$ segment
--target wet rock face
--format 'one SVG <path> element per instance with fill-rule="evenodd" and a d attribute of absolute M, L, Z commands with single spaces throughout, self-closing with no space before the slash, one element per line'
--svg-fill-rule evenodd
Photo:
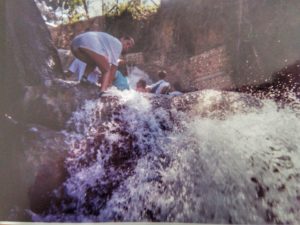
<path fill-rule="evenodd" d="M 92 135 L 88 135 L 82 139 L 74 143 L 74 148 L 70 150 L 65 160 L 65 165 L 69 174 L 64 181 L 64 188 L 60 187 L 61 194 L 54 201 L 64 203 L 52 205 L 50 211 L 67 212 L 73 214 L 98 216 L 101 209 L 105 206 L 106 202 L 111 196 L 114 190 L 133 173 L 139 158 L 146 155 L 154 147 L 153 143 L 157 134 L 150 131 L 154 131 L 146 121 L 135 121 L 139 123 L 132 126 L 129 121 L 125 120 L 123 115 L 129 109 L 115 97 L 102 97 L 101 100 L 103 104 L 102 108 L 95 112 L 97 120 L 93 122 L 92 126 L 94 130 Z M 91 182 L 87 183 L 81 182 L 77 177 L 86 169 L 96 171 L 96 176 Z M 159 132 L 164 132 L 171 129 L 166 122 L 161 119 L 156 131 Z M 157 107 L 162 107 L 159 103 L 153 105 L 153 110 Z M 132 129 L 137 129 L 141 132 L 132 132 Z M 70 127 L 77 127 L 71 123 Z M 77 191 L 81 194 L 72 193 Z M 77 198 L 81 195 L 80 200 Z"/>
<path fill-rule="evenodd" d="M 37 213 L 41 213 L 48 209 L 52 201 L 53 201 L 54 195 L 53 191 L 58 188 L 65 179 L 67 175 L 67 173 L 64 167 L 64 158 L 58 157 L 47 161 L 43 163 L 45 164 L 40 165 L 34 179 L 34 182 L 32 186 L 29 190 L 30 209 Z"/>
<path fill-rule="evenodd" d="M 247 112 L 261 108 L 263 104 L 260 100 L 249 95 L 231 92 L 223 92 L 213 91 L 203 91 L 191 93 L 176 97 L 172 98 L 172 106 L 179 110 L 187 113 L 193 116 L 197 116 L 206 118 L 217 119 L 224 119 L 230 115 L 232 115 L 236 113 Z M 221 94 L 215 94 L 217 93 L 223 93 Z"/>
<path fill-rule="evenodd" d="M 24 146 L 21 141 L 24 130 L 22 126 L 23 118 L 31 115 L 34 121 L 39 120 L 39 113 L 31 108 L 25 114 L 23 106 L 23 98 L 25 94 L 25 90 L 27 86 L 43 86 L 46 90 L 46 85 L 51 80 L 62 76 L 60 65 L 56 50 L 53 44 L 48 30 L 35 4 L 34 0 L 22 1 L 15 1 L 3 0 L 0 4 L 1 24 L 0 29 L 1 47 L 1 71 L 0 94 L 0 118 L 1 122 L 0 131 L 0 135 L 2 140 L 0 146 L 0 158 L 6 162 L 1 162 L 1 182 L 1 207 L 0 220 L 13 219 L 11 220 L 25 219 L 22 215 L 17 218 L 9 218 L 9 214 L 18 207 L 21 208 L 26 207 L 27 200 L 24 196 L 31 176 L 27 171 L 27 166 L 24 157 L 24 153 L 28 146 Z M 4 117 L 9 118 L 11 125 L 7 126 L 2 120 Z M 43 96 L 41 91 L 40 96 Z M 3 203 L 6 206 L 2 207 Z"/>
<path fill-rule="evenodd" d="M 35 123 L 43 125 L 53 129 L 62 129 L 70 118 L 73 112 L 83 104 L 86 100 L 91 99 L 95 99 L 99 92 L 99 87 L 92 85 L 82 85 L 77 82 L 68 82 L 61 80 L 53 80 L 50 86 L 47 89 L 43 86 L 27 86 L 23 100 L 23 120 L 30 123 Z"/>
<path fill-rule="evenodd" d="M 27 178 L 32 184 L 28 192 L 30 207 L 34 212 L 40 213 L 49 208 L 50 203 L 53 198 L 53 191 L 58 188 L 67 176 L 67 172 L 64 166 L 64 160 L 69 149 L 66 141 L 66 137 L 62 132 L 54 131 L 48 128 L 32 124 L 26 128 L 22 136 L 22 144 L 27 147 L 25 152 L 27 164 L 30 165 L 30 172 L 27 176 Z"/>
<path fill-rule="evenodd" d="M 133 129 L 140 129 L 143 133 L 134 133 L 128 128 L 133 127 L 122 116 L 126 110 L 126 106 L 119 102 L 118 97 L 101 97 L 102 106 L 98 110 L 94 111 L 96 120 L 93 120 L 92 126 L 95 130 L 93 135 L 87 135 L 81 139 L 71 144 L 68 144 L 68 137 L 63 133 L 57 131 L 53 131 L 40 126 L 31 127 L 24 136 L 24 145 L 27 145 L 27 161 L 32 164 L 34 175 L 34 181 L 29 192 L 31 210 L 36 213 L 42 213 L 54 211 L 66 212 L 74 214 L 79 213 L 96 216 L 119 184 L 132 174 L 137 162 L 138 158 L 150 151 L 154 146 L 150 142 L 154 142 L 156 133 L 152 134 L 150 125 L 144 121 L 137 123 Z M 74 185 L 82 185 L 80 181 L 76 181 L 76 174 L 83 170 L 83 168 L 96 168 L 100 166 L 98 177 L 91 186 L 84 186 L 84 199 L 80 202 L 66 190 L 66 186 L 70 185 L 75 181 L 79 183 Z M 154 98 L 153 103 L 153 111 L 156 108 L 166 107 L 169 99 Z M 160 121 L 156 131 L 167 131 L 171 129 L 170 124 L 165 122 L 163 118 L 155 117 Z M 71 120 L 68 124 L 67 129 L 71 132 L 82 127 L 76 125 L 76 121 Z M 80 121 L 81 124 L 86 121 Z M 112 137 L 117 138 L 114 141 Z"/>
<path fill-rule="evenodd" d="M 1 27 L 1 31 L 4 35 L 5 44 L 4 55 L 4 68 L 1 83 L 1 107 L 1 113 L 5 108 L 8 113 L 19 115 L 21 113 L 19 104 L 24 92 L 24 86 L 29 86 L 44 85 L 46 81 L 62 77 L 62 72 L 60 63 L 57 52 L 53 44 L 48 30 L 33 0 L 19 2 L 11 1 L 3 1 L 1 10 L 3 10 L 4 21 L 9 21 L 9 23 L 5 23 L 5 26 Z"/>
<path fill-rule="evenodd" d="M 257 85 L 246 85 L 234 90 L 245 93 L 249 93 L 260 98 L 267 98 L 272 99 L 283 104 L 292 102 L 300 98 L 300 62 L 298 59 L 296 62 L 283 68 L 283 69 L 274 73 L 272 82 L 268 82 L 263 84 Z"/>
<path fill-rule="evenodd" d="M 20 2 L 8 1 L 1 2 L 1 11 L 4 16 L 4 21 L 10 21 L 1 28 L 1 37 L 4 36 L 5 45 L 3 51 L 5 54 L 4 58 L 3 75 L 1 80 L 0 97 L 0 113 L 7 113 L 11 116 L 26 123 L 34 123 L 50 127 L 56 129 L 60 129 L 64 127 L 64 123 L 69 119 L 72 113 L 78 107 L 87 99 L 96 97 L 98 88 L 94 87 L 84 87 L 75 83 L 68 83 L 57 79 L 63 77 L 63 73 L 57 51 L 51 39 L 50 33 L 37 8 L 34 0 Z"/>

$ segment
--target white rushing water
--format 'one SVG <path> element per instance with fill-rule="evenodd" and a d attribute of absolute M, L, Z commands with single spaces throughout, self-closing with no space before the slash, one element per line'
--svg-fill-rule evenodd
<path fill-rule="evenodd" d="M 115 193 L 102 213 L 101 220 L 111 220 L 119 214 L 124 221 L 136 221 L 149 219 L 149 212 L 153 212 L 153 217 L 160 221 L 195 222 L 226 223 L 264 223 L 266 216 L 266 210 L 271 207 L 267 204 L 274 204 L 273 211 L 281 222 L 299 221 L 299 192 L 299 176 L 300 156 L 299 152 L 300 136 L 299 131 L 300 127 L 299 118 L 295 117 L 294 113 L 288 110 L 277 111 L 275 105 L 267 101 L 262 111 L 245 114 L 237 114 L 223 120 L 214 120 L 203 118 L 185 118 L 185 130 L 179 133 L 175 132 L 160 140 L 162 149 L 170 157 L 171 163 L 167 168 L 159 167 L 153 169 L 153 164 L 160 163 L 155 161 L 155 152 L 149 161 L 149 156 L 140 160 L 136 169 L 135 175 L 129 178 Z M 255 180 L 260 181 L 260 188 L 256 185 Z M 258 194 L 263 195 L 259 198 Z"/>
<path fill-rule="evenodd" d="M 124 107 L 118 115 L 119 120 L 127 122 L 125 130 L 136 138 L 134 144 L 141 154 L 133 159 L 134 165 L 130 174 L 123 170 L 112 172 L 116 177 L 107 177 L 105 166 L 111 155 L 112 146 L 117 142 L 122 147 L 122 137 L 115 130 L 121 125 L 117 123 L 107 123 L 104 135 L 109 147 L 109 151 L 105 151 L 100 147 L 93 161 L 84 166 L 78 161 L 86 155 L 80 155 L 80 148 L 97 135 L 97 127 L 101 124 L 99 113 L 103 106 L 100 101 L 88 101 L 82 110 L 75 113 L 71 123 L 76 125 L 76 132 L 70 134 L 70 150 L 77 156 L 69 159 L 69 169 L 70 176 L 64 184 L 67 194 L 76 200 L 72 202 L 75 213 L 65 213 L 54 209 L 49 215 L 34 217 L 33 220 L 52 221 L 146 221 L 216 223 L 290 223 L 295 224 L 300 221 L 300 151 L 300 129 L 299 112 L 288 107 L 280 109 L 272 100 L 264 100 L 261 107 L 249 107 L 234 101 L 227 108 L 233 111 L 223 114 L 219 118 L 215 116 L 217 110 L 212 110 L 204 115 L 197 112 L 209 107 L 223 96 L 222 92 L 206 90 L 201 95 L 203 101 L 192 106 L 193 113 L 178 112 L 175 108 L 166 110 L 162 107 L 153 109 L 148 95 L 142 95 L 134 91 L 113 92 Z M 86 200 L 87 192 L 93 187 L 99 192 L 108 182 L 115 179 L 119 184 L 114 186 L 111 194 L 107 194 L 104 201 L 99 204 L 99 196 Z M 97 213 L 88 214 L 87 206 L 96 208 Z M 163 122 L 168 129 L 160 128 Z M 177 118 L 170 119 L 170 113 Z"/>

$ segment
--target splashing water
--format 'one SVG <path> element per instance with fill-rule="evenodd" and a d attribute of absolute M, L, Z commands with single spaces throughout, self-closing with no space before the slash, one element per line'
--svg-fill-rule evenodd
<path fill-rule="evenodd" d="M 107 120 L 103 112 L 104 104 L 99 101 L 88 101 L 82 110 L 75 112 L 69 125 L 74 127 L 75 132 L 70 132 L 70 155 L 65 162 L 70 175 L 62 186 L 63 194 L 57 194 L 63 200 L 59 206 L 55 205 L 44 215 L 33 215 L 33 221 L 148 221 L 218 223 L 297 223 L 300 219 L 299 213 L 300 207 L 300 155 L 299 151 L 300 132 L 299 109 L 283 108 L 279 109 L 273 101 L 267 100 L 254 104 L 250 97 L 235 93 L 228 93 L 228 101 L 224 101 L 224 93 L 216 91 L 204 91 L 197 95 L 197 104 L 184 105 L 182 111 L 175 107 L 177 99 L 165 97 L 160 100 L 150 95 L 141 95 L 133 91 L 118 92 L 114 91 L 118 104 L 111 106 L 111 118 Z"/>
<path fill-rule="evenodd" d="M 149 75 L 138 68 L 139 67 L 134 66 L 129 68 L 129 73 L 128 77 L 129 85 L 132 89 L 135 89 L 136 87 L 136 83 L 141 79 L 145 80 L 148 83 L 153 83 L 149 77 Z"/>

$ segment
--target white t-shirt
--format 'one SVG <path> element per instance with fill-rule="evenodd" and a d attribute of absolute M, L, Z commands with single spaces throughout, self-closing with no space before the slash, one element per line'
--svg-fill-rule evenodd
<path fill-rule="evenodd" d="M 87 32 L 77 36 L 72 42 L 72 48 L 76 49 L 80 47 L 88 49 L 98 54 L 106 57 L 109 63 L 118 66 L 118 60 L 120 57 L 122 50 L 122 44 L 118 39 L 111 35 L 103 32 Z"/>

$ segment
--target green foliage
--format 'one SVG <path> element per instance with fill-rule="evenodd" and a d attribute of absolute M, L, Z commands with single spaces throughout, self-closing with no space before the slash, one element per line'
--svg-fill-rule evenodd
<path fill-rule="evenodd" d="M 86 4 L 85 0 L 69 0 L 68 3 L 67 8 L 69 17 L 69 21 L 72 22 L 76 22 L 80 20 L 82 18 L 88 18 L 88 12 L 86 8 L 85 12 L 81 12 L 77 9 L 84 7 L 84 4 Z"/>
<path fill-rule="evenodd" d="M 36 0 L 40 2 L 45 2 L 47 6 L 51 7 L 53 10 L 54 11 L 58 9 L 62 9 L 61 10 L 66 12 L 68 16 L 69 21 L 67 22 L 75 22 L 83 18 L 88 18 L 87 1 L 89 0 Z"/>
<path fill-rule="evenodd" d="M 157 12 L 158 8 L 158 6 L 154 5 L 150 5 L 134 4 L 134 2 L 130 1 L 132 2 L 120 3 L 107 10 L 108 8 L 105 9 L 105 15 L 109 17 L 119 16 L 126 15 L 126 14 L 131 16 L 134 19 L 139 20 L 146 19 L 151 15 Z"/>
<path fill-rule="evenodd" d="M 71 11 L 75 9 L 75 7 L 82 6 L 83 2 L 83 0 L 39 0 L 37 1 L 43 2 L 43 1 L 49 6 L 53 8 L 53 10 L 56 10 L 58 8 L 63 8 L 65 10 L 69 10 Z"/>
<path fill-rule="evenodd" d="M 141 20 L 146 19 L 157 11 L 159 6 L 155 4 L 148 4 L 144 1 L 138 0 L 132 0 L 124 1 L 121 3 L 116 3 L 116 1 L 109 0 L 103 1 L 98 0 L 99 4 L 103 4 L 102 6 L 103 14 L 109 17 L 122 16 L 130 16 L 134 19 Z M 74 22 L 84 19 L 88 19 L 89 17 L 88 6 L 92 4 L 96 0 L 34 0 L 40 3 L 44 3 L 52 9 L 48 10 L 54 15 L 57 10 L 66 16 L 59 18 L 54 19 L 55 16 L 51 16 L 54 17 L 49 20 L 58 21 L 63 23 L 67 23 Z M 47 18 L 49 18 L 49 15 L 45 15 L 47 12 L 43 14 Z M 144 4 L 140 3 L 144 2 Z"/>

